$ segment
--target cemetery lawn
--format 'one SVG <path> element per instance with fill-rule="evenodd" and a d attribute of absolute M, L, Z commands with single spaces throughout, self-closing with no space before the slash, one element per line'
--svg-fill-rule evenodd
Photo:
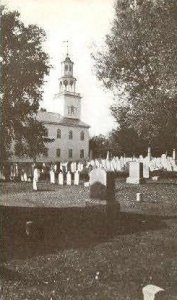
<path fill-rule="evenodd" d="M 148 284 L 154 284 L 161 287 L 165 290 L 165 298 L 170 300 L 177 299 L 177 182 L 173 180 L 161 180 L 140 185 L 127 185 L 124 179 L 116 179 L 116 200 L 120 202 L 121 209 L 120 218 L 110 230 L 101 215 L 93 216 L 81 213 L 83 203 L 88 197 L 88 188 L 81 186 L 61 187 L 42 182 L 38 192 L 32 192 L 32 183 L 1 183 L 1 197 L 0 201 L 1 209 L 1 249 L 0 256 L 1 260 L 0 269 L 1 277 L 0 300 L 39 300 L 43 299 L 54 300 L 137 300 L 142 299 L 142 287 Z M 25 232 L 25 222 L 33 220 L 34 228 L 32 236 L 27 236 Z M 77 205 L 73 209 L 61 212 L 59 208 L 64 203 L 68 203 L 68 207 Z M 142 193 L 144 200 L 140 203 L 136 202 L 136 192 Z"/>

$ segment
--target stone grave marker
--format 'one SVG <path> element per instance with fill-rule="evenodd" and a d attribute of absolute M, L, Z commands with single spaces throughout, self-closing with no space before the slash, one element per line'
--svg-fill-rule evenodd
<path fill-rule="evenodd" d="M 74 185 L 79 185 L 79 176 L 80 178 L 79 173 L 77 170 L 74 174 Z"/>
<path fill-rule="evenodd" d="M 106 216 L 108 228 L 113 225 L 114 221 L 118 219 L 119 218 L 120 208 L 120 204 L 116 201 L 115 200 L 115 177 L 113 172 L 106 173 L 105 169 L 97 168 L 93 169 L 90 173 L 90 179 L 89 183 L 90 189 L 90 203 L 95 202 L 100 206 L 104 205 Z"/>
<path fill-rule="evenodd" d="M 177 159 L 177 156 L 176 149 L 173 149 L 172 158 L 174 161 Z"/>
<path fill-rule="evenodd" d="M 63 172 L 60 172 L 58 175 L 58 183 L 59 185 L 63 185 L 64 181 L 63 176 Z"/>
<path fill-rule="evenodd" d="M 70 171 L 68 171 L 66 177 L 66 183 L 67 185 L 71 185 L 71 175 Z"/>
<path fill-rule="evenodd" d="M 139 184 L 143 182 L 144 181 L 143 176 L 143 163 L 137 162 L 138 161 L 133 161 L 129 163 L 129 176 L 126 180 L 126 183 L 137 184 Z"/>
<path fill-rule="evenodd" d="M 148 165 L 147 164 L 143 164 L 143 178 L 149 179 L 150 177 L 150 170 Z"/>
<path fill-rule="evenodd" d="M 50 172 L 50 182 L 51 184 L 55 184 L 55 173 L 53 169 L 51 169 Z"/>
<path fill-rule="evenodd" d="M 106 173 L 105 169 L 97 168 L 95 169 L 93 169 L 90 173 L 90 178 L 89 182 L 90 188 L 90 198 L 93 199 L 103 200 L 110 201 L 115 200 L 115 181 L 114 174 L 112 173 Z"/>
<path fill-rule="evenodd" d="M 28 173 L 24 172 L 24 181 L 27 182 L 28 180 L 27 174 Z"/>

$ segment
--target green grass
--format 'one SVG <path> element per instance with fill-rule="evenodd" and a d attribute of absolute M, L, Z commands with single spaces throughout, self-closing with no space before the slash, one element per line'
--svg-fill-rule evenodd
<path fill-rule="evenodd" d="M 3 245 L 1 269 L 2 283 L 2 295 L 0 299 L 9 300 L 66 299 L 78 300 L 83 299 L 116 300 L 137 300 L 142 299 L 142 287 L 150 283 L 157 285 L 165 289 L 165 299 L 177 299 L 177 242 L 176 238 L 177 230 L 177 183 L 172 180 L 160 181 L 156 183 L 150 181 L 146 184 L 136 186 L 127 184 L 121 179 L 116 182 L 116 200 L 120 202 L 121 209 L 120 218 L 111 230 L 107 230 L 107 225 L 102 215 L 83 213 L 82 208 L 74 208 L 70 210 L 63 210 L 59 208 L 63 202 L 67 202 L 71 205 L 77 203 L 83 203 L 88 196 L 88 189 L 81 186 L 61 187 L 40 182 L 40 192 L 33 193 L 31 183 L 2 184 L 2 190 L 1 205 L 5 205 L 4 210 L 1 206 L 2 231 L 1 238 Z M 29 219 L 33 220 L 36 227 L 36 233 L 30 238 L 26 236 L 24 231 L 25 223 Z M 136 203 L 136 192 L 142 192 L 144 202 Z M 99 272 L 98 279 L 95 275 Z"/>

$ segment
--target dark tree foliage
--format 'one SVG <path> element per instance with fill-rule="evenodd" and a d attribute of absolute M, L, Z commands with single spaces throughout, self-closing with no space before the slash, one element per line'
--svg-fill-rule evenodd
<path fill-rule="evenodd" d="M 1 58 L 2 62 L 1 73 L 1 120 L 1 161 L 7 160 L 12 153 L 18 155 L 26 155 L 35 159 L 38 154 L 45 152 L 45 142 L 50 141 L 45 137 L 46 133 L 46 129 L 36 118 L 36 114 L 39 108 L 39 104 L 42 99 L 42 88 L 44 81 L 44 77 L 49 74 L 49 57 L 44 51 L 42 47 L 46 37 L 44 31 L 35 25 L 25 26 L 20 20 L 20 14 L 16 11 L 11 12 L 1 6 Z"/>
<path fill-rule="evenodd" d="M 177 0 L 172 0 L 168 1 L 164 0 L 117 0 L 115 4 L 115 15 L 111 32 L 106 37 L 104 50 L 94 55 L 97 77 L 103 82 L 105 87 L 112 90 L 115 96 L 115 102 L 111 108 L 113 116 L 115 117 L 121 128 L 126 124 L 126 128 L 132 128 L 138 135 L 146 143 L 156 148 L 160 152 L 173 149 L 172 148 L 177 147 Z"/>
<path fill-rule="evenodd" d="M 93 159 L 98 158 L 106 158 L 107 151 L 109 151 L 109 140 L 103 135 L 101 134 L 97 136 L 93 136 L 90 140 L 89 145 L 89 147 L 92 152 Z"/>

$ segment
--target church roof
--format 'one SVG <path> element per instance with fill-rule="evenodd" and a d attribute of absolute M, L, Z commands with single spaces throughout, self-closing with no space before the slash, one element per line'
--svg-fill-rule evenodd
<path fill-rule="evenodd" d="M 76 127 L 82 127 L 89 128 L 90 126 L 82 121 L 78 119 L 76 119 L 68 118 L 64 117 L 58 113 L 42 111 L 39 111 L 37 115 L 37 119 L 42 122 L 48 124 L 56 124 L 65 126 Z"/>

